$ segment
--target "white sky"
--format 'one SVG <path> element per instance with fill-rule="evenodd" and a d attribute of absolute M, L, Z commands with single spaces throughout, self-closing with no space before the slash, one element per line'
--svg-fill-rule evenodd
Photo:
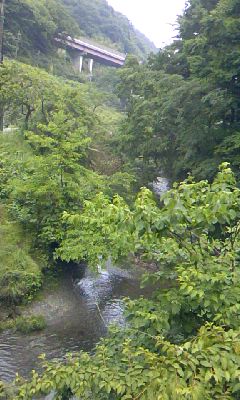
<path fill-rule="evenodd" d="M 184 8 L 185 0 L 107 0 L 110 5 L 116 10 L 126 15 L 136 28 L 146 35 L 149 39 L 153 41 L 157 47 L 161 47 L 165 44 L 168 44 L 175 35 L 174 29 L 174 25 L 176 21 L 177 15 L 181 14 Z"/>

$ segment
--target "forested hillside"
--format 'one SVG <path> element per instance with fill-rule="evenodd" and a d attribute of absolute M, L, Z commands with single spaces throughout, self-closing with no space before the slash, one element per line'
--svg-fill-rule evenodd
<path fill-rule="evenodd" d="M 180 179 L 186 177 L 187 173 L 191 172 L 199 178 L 212 177 L 217 172 L 217 167 L 221 161 L 229 161 L 239 177 L 239 140 L 240 120 L 239 111 L 240 107 L 239 64 L 240 49 L 238 44 L 239 34 L 239 4 L 237 0 L 207 1 L 199 0 L 190 2 L 183 15 L 179 19 L 179 40 L 161 50 L 156 56 L 151 57 L 147 65 L 139 66 L 137 61 L 133 59 L 129 60 L 125 69 L 121 70 L 122 82 L 120 89 L 120 95 L 125 102 L 128 118 L 122 129 L 122 152 L 132 159 L 137 169 L 141 160 L 145 171 L 162 170 L 173 179 Z"/>
<path fill-rule="evenodd" d="M 125 16 L 120 13 L 115 11 L 111 6 L 109 6 L 106 0 L 94 0 L 90 1 L 86 0 L 62 0 L 71 14 L 78 24 L 82 32 L 89 37 L 95 38 L 101 41 L 106 41 L 115 44 L 117 48 L 125 53 L 137 55 L 140 59 L 144 58 L 152 51 L 156 51 L 154 44 L 141 33 L 136 30 Z"/>
<path fill-rule="evenodd" d="M 11 0 L 6 2 L 5 9 L 4 32 L 4 54 L 9 57 L 14 58 L 18 58 L 30 61 L 36 64 L 41 64 L 44 60 L 47 64 L 47 58 L 55 55 L 53 40 L 55 35 L 63 32 L 72 35 L 80 34 L 79 27 L 70 16 L 59 0 L 51 0 L 47 1 L 43 0 L 39 1 L 33 0 Z"/>
<path fill-rule="evenodd" d="M 86 298 L 94 292 L 90 302 L 103 326 L 102 334 L 109 332 L 89 353 L 82 351 L 58 359 L 48 360 L 42 355 L 41 370 L 37 365 L 31 376 L 25 379 L 17 375 L 16 381 L 0 383 L 0 398 L 11 400 L 30 400 L 50 395 L 55 399 L 114 400 L 240 400 L 240 394 L 240 93 L 239 0 L 188 0 L 183 14 L 179 19 L 179 37 L 170 45 L 151 55 L 146 63 L 140 63 L 138 56 L 145 53 L 127 20 L 108 7 L 105 1 L 81 1 L 65 0 L 60 7 L 60 1 L 10 0 L 7 4 L 5 52 L 10 56 L 48 67 L 48 71 L 6 57 L 0 67 L 0 110 L 4 115 L 4 129 L 0 136 L 0 305 L 15 311 L 16 306 L 32 299 L 53 270 L 57 275 L 64 264 L 66 270 L 86 267 L 98 274 L 111 261 L 114 265 L 123 260 L 128 268 L 132 259 L 138 268 L 146 266 L 141 285 L 150 285 L 150 292 L 137 298 L 120 300 L 124 307 L 124 319 L 110 329 L 101 309 L 101 301 L 109 308 L 110 283 L 106 298 L 97 297 L 95 287 L 87 279 L 88 293 L 78 292 L 85 320 Z M 109 80 L 98 69 L 98 79 L 106 89 L 108 84 L 116 90 L 120 100 L 98 90 L 94 81 L 81 82 L 53 75 L 50 61 L 54 56 L 54 45 L 51 40 L 57 32 L 70 32 L 74 35 L 85 34 L 99 40 L 108 41 L 135 54 L 129 56 L 124 67 Z M 161 198 L 144 186 L 160 174 L 177 181 Z M 9 315 L 0 326 L 9 328 Z M 10 318 L 11 327 L 17 325 L 16 319 Z M 75 284 L 70 276 L 74 291 L 82 279 Z M 122 306 L 114 302 L 114 312 Z M 41 319 L 36 329 L 45 327 Z M 85 328 L 81 327 L 80 342 Z"/>
<path fill-rule="evenodd" d="M 136 31 L 126 17 L 116 12 L 109 6 L 105 0 L 94 0 L 90 2 L 83 0 L 8 0 L 6 3 L 5 18 L 5 28 L 4 53 L 9 57 L 27 61 L 33 64 L 50 68 L 52 63 L 56 62 L 57 54 L 53 39 L 59 32 L 77 37 L 81 35 L 97 39 L 99 41 L 107 44 L 127 53 L 132 53 L 142 58 L 146 58 L 147 54 L 155 50 L 154 45 L 146 38 L 141 34 Z"/>
<path fill-rule="evenodd" d="M 35 278 L 32 274 L 31 254 L 44 269 L 54 266 L 53 252 L 59 245 L 65 224 L 62 217 L 64 211 L 82 207 L 83 201 L 100 191 L 113 195 L 116 190 L 128 192 L 132 177 L 121 172 L 121 162 L 109 149 L 112 139 L 121 119 L 120 113 L 106 105 L 106 95 L 100 92 L 91 84 L 82 84 L 55 77 L 40 69 L 17 62 L 6 61 L 0 66 L 1 93 L 1 106 L 4 111 L 5 125 L 16 126 L 1 133 L 0 150 L 0 210 L 3 214 L 1 221 L 3 225 L 2 240 L 8 242 L 9 248 L 16 248 L 10 256 L 6 250 L 1 249 L 0 270 L 0 299 L 5 305 L 14 306 L 26 295 L 30 294 L 35 286 Z M 23 278 L 19 279 L 23 273 L 28 283 L 25 289 L 20 285 Z M 28 251 L 29 257 L 24 256 L 29 262 L 21 262 L 21 256 Z"/>

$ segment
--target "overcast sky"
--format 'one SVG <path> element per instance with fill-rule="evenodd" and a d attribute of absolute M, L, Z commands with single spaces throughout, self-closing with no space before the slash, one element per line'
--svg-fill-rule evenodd
<path fill-rule="evenodd" d="M 149 39 L 153 41 L 157 47 L 161 47 L 165 44 L 170 43 L 173 36 L 175 35 L 173 26 L 176 21 L 177 15 L 182 13 L 185 4 L 185 0 L 107 0 L 110 5 L 116 10 L 126 15 L 136 28 L 146 35 Z"/>

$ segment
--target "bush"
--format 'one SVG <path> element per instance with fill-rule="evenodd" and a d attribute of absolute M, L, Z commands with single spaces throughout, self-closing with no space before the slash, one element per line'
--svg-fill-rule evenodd
<path fill-rule="evenodd" d="M 9 319 L 5 321 L 0 321 L 0 333 L 5 330 L 12 329 L 14 328 L 14 321 L 13 319 Z"/>
<path fill-rule="evenodd" d="M 0 332 L 6 330 L 13 330 L 26 334 L 37 331 L 40 331 L 46 328 L 46 322 L 43 316 L 39 315 L 35 315 L 28 317 L 22 316 L 18 317 L 15 319 L 8 319 L 5 321 L 0 322 Z"/>
<path fill-rule="evenodd" d="M 111 255 L 112 260 L 117 260 L 120 256 L 131 252 L 140 253 L 157 263 L 157 269 L 144 278 L 156 285 L 151 298 L 141 298 L 126 301 L 125 311 L 127 322 L 126 326 L 112 328 L 107 338 L 102 339 L 92 354 L 82 353 L 67 356 L 64 362 L 55 359 L 50 363 L 44 360 L 41 375 L 33 371 L 30 383 L 18 378 L 19 390 L 15 399 L 30 400 L 34 397 L 54 391 L 56 398 L 62 398 L 63 389 L 83 400 L 126 400 L 130 399 L 141 400 L 229 400 L 240 399 L 240 265 L 239 261 L 240 241 L 240 192 L 233 174 L 227 163 L 223 163 L 218 174 L 211 184 L 207 181 L 195 182 L 192 177 L 177 185 L 162 197 L 163 205 L 159 207 L 149 190 L 143 188 L 131 208 L 118 196 L 110 200 L 99 194 L 95 200 L 86 202 L 81 214 L 64 215 L 70 228 L 60 250 L 68 259 L 81 257 L 85 253 L 93 264 L 99 262 L 95 254 L 100 254 L 106 259 Z M 165 287 L 157 283 L 164 281 L 168 283 Z"/>
<path fill-rule="evenodd" d="M 5 207 L 0 206 L 0 301 L 1 301 L 8 305 L 15 304 L 19 302 L 40 288 L 42 280 L 41 268 L 33 259 L 29 254 L 29 246 L 26 239 L 18 225 L 7 220 Z"/>
<path fill-rule="evenodd" d="M 37 331 L 40 331 L 46 328 L 46 322 L 43 316 L 39 315 L 38 316 L 24 317 L 18 317 L 15 322 L 15 325 L 16 331 L 26 334 Z"/>

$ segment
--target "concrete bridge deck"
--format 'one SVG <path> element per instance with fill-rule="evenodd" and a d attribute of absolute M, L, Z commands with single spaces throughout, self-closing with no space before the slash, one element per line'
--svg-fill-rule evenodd
<path fill-rule="evenodd" d="M 102 64 L 115 67 L 120 67 L 124 65 L 126 59 L 126 55 L 121 53 L 116 50 L 108 49 L 103 46 L 94 43 L 84 38 L 77 39 L 69 36 L 62 38 L 64 37 L 59 37 L 55 39 L 58 43 L 63 44 L 70 50 L 76 54 L 79 58 L 84 56 L 89 59 L 94 60 Z M 80 63 L 79 67 L 81 73 L 81 64 L 82 62 L 80 58 Z"/>

